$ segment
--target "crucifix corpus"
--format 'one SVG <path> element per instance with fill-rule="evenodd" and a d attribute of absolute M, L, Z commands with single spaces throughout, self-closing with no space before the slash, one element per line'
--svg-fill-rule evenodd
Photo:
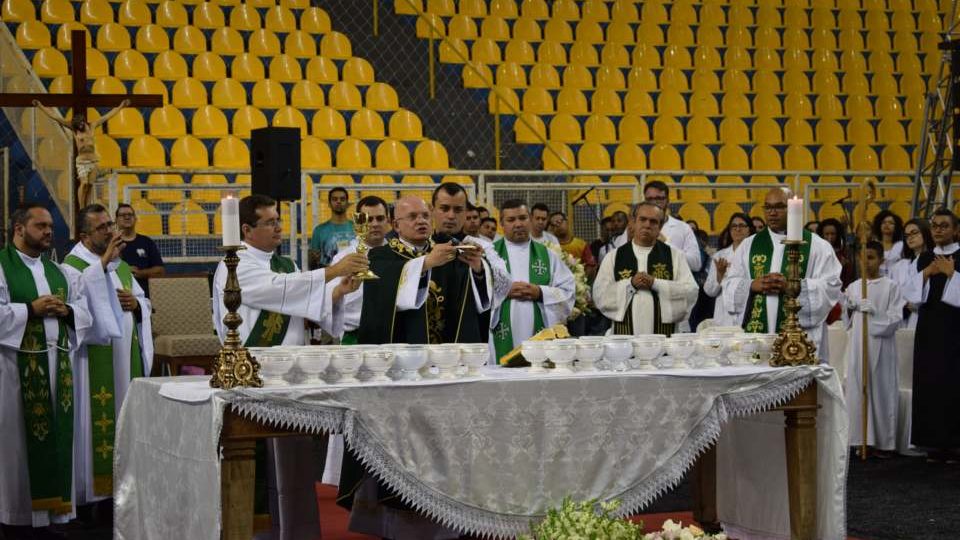
<path fill-rule="evenodd" d="M 72 92 L 61 94 L 37 93 L 12 93 L 0 94 L 0 107 L 37 107 L 66 130 L 75 145 L 74 182 L 74 212 L 89 203 L 92 186 L 98 174 L 97 168 L 98 158 L 94 146 L 94 130 L 126 106 L 143 107 L 163 107 L 163 96 L 158 94 L 90 94 L 87 89 L 86 58 L 86 30 L 72 30 L 71 35 L 71 61 Z M 114 107 L 92 124 L 86 121 L 86 111 L 92 107 Z M 73 113 L 71 122 L 67 122 L 50 108 L 70 107 Z"/>

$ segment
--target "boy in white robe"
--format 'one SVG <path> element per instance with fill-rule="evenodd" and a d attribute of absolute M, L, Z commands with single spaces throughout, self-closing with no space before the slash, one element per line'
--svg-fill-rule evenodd
<path fill-rule="evenodd" d="M 862 373 L 863 369 L 862 328 L 864 316 L 867 315 L 868 335 L 868 370 L 867 445 L 873 447 L 877 456 L 887 457 L 886 452 L 896 449 L 898 400 L 899 396 L 898 365 L 895 335 L 902 321 L 905 301 L 901 295 L 898 285 L 888 277 L 880 276 L 880 267 L 883 260 L 883 245 L 872 240 L 866 247 L 867 297 L 862 299 L 860 278 L 853 282 L 845 291 L 845 304 L 851 315 L 848 321 L 846 396 L 849 419 L 850 446 L 859 446 L 863 443 L 862 420 Z"/>

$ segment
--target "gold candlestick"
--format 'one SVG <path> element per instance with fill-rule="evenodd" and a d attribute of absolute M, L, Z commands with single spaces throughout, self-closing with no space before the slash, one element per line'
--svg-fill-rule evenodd
<path fill-rule="evenodd" d="M 368 232 L 368 227 L 369 215 L 361 212 L 357 212 L 353 214 L 354 222 L 354 230 L 357 237 L 357 245 L 356 252 L 362 255 L 366 253 L 369 249 L 365 242 Z M 364 272 L 358 272 L 353 276 L 361 280 L 366 280 L 379 279 L 379 277 L 369 269 Z"/>
<path fill-rule="evenodd" d="M 225 252 L 224 262 L 228 272 L 223 292 L 223 302 L 228 311 L 223 320 L 228 329 L 225 340 L 213 364 L 213 371 L 210 382 L 210 387 L 227 389 L 238 387 L 262 387 L 263 383 L 259 375 L 260 366 L 256 360 L 242 344 L 237 328 L 242 324 L 242 319 L 237 310 L 241 304 L 241 290 L 237 276 L 236 269 L 239 262 L 238 250 L 246 249 L 242 246 L 224 246 L 219 249 Z"/>
<path fill-rule="evenodd" d="M 808 336 L 799 323 L 797 314 L 800 309 L 798 298 L 801 288 L 800 263 L 800 248 L 806 242 L 802 240 L 783 240 L 787 262 L 787 283 L 784 293 L 784 307 L 786 318 L 774 343 L 770 365 L 776 367 L 802 365 L 814 365 L 818 363 L 815 353 L 817 348 L 810 340 Z"/>

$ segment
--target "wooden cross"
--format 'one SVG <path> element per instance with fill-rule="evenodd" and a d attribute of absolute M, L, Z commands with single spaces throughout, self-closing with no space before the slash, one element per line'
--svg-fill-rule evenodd
<path fill-rule="evenodd" d="M 34 99 L 47 107 L 68 107 L 72 109 L 74 118 L 86 117 L 87 108 L 96 107 L 114 107 L 129 99 L 129 106 L 147 108 L 163 106 L 163 96 L 158 94 L 92 94 L 87 91 L 86 50 L 86 30 L 81 30 L 71 30 L 72 76 L 72 93 L 57 94 L 41 93 L 0 93 L 0 107 L 32 107 Z M 74 193 L 76 194 L 80 181 L 74 173 Z M 79 209 L 75 207 L 74 213 Z M 77 199 L 75 195 L 75 206 Z"/>

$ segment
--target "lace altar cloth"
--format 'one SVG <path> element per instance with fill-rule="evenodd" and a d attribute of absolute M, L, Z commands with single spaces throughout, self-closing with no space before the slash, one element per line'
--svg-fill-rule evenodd
<path fill-rule="evenodd" d="M 225 406 L 266 424 L 294 428 L 306 433 L 343 432 L 347 444 L 375 474 L 414 507 L 446 525 L 466 533 L 490 537 L 512 537 L 529 530 L 530 523 L 569 495 L 575 499 L 621 499 L 620 515 L 634 514 L 680 481 L 702 450 L 719 439 L 722 427 L 736 417 L 746 417 L 787 401 L 813 380 L 819 385 L 822 408 L 818 416 L 818 538 L 829 539 L 845 537 L 846 421 L 840 384 L 833 370 L 823 365 L 790 368 L 732 367 L 714 369 L 532 376 L 518 370 L 490 369 L 483 378 L 413 384 L 322 385 L 224 391 L 206 390 L 203 377 L 135 380 L 120 415 L 116 444 L 116 537 L 122 539 L 170 538 L 219 539 L 220 491 L 218 440 Z M 724 446 L 750 448 L 766 474 L 783 463 L 783 414 L 771 412 L 767 431 L 780 445 L 764 453 L 762 430 L 748 429 L 750 440 L 721 441 L 718 463 L 718 508 L 722 520 L 740 532 L 766 538 L 788 537 L 786 473 L 748 485 L 736 477 L 750 478 L 749 471 L 727 470 L 754 466 L 724 458 Z M 751 494 L 764 501 L 762 511 L 745 508 L 736 501 Z"/>

